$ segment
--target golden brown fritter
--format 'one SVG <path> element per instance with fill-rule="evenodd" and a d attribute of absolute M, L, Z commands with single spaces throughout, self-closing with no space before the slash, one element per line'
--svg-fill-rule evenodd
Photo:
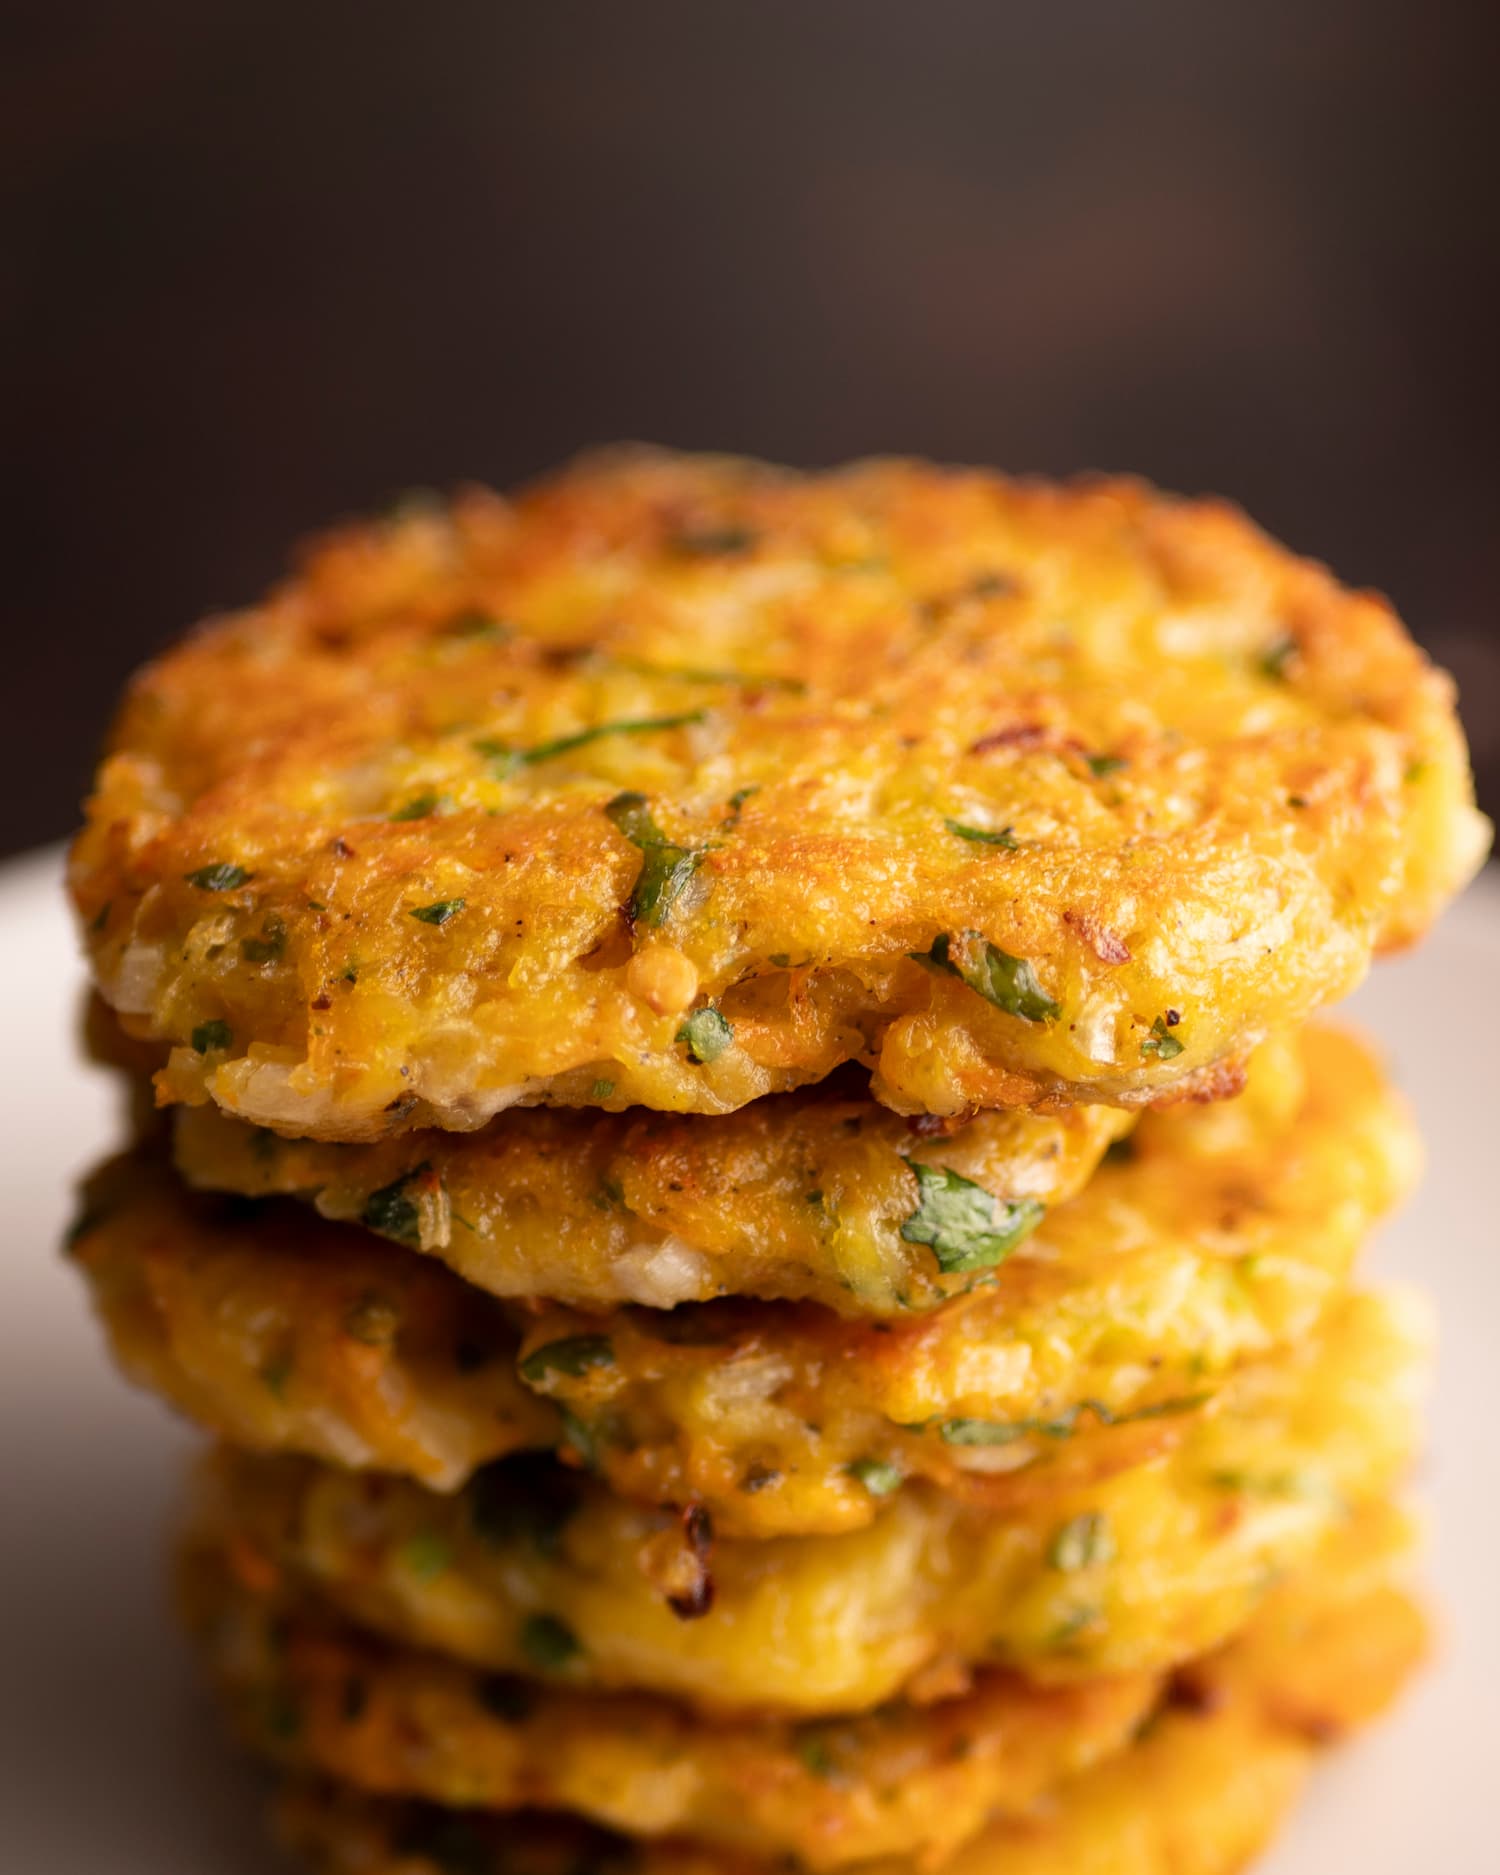
<path fill-rule="evenodd" d="M 449 1489 L 483 1463 L 518 1449 L 554 1443 L 561 1434 L 557 1412 L 521 1381 L 517 1371 L 518 1337 L 500 1305 L 455 1281 L 445 1270 L 351 1229 L 327 1224 L 296 1205 L 254 1205 L 184 1193 L 166 1168 L 146 1153 L 111 1160 L 88 1181 L 69 1243 L 124 1372 L 206 1427 L 256 1451 L 308 1451 L 349 1466 L 379 1465 Z"/>
<path fill-rule="evenodd" d="M 509 501 L 485 493 L 330 536 L 263 605 L 212 623 L 138 677 L 116 727 L 72 862 L 72 888 L 100 988 L 135 1030 L 175 1045 L 159 1091 L 297 1134 L 355 1140 L 428 1124 L 467 1130 L 516 1102 L 722 1112 L 861 1058 L 893 1107 L 944 1114 L 1068 1099 L 1135 1104 L 1225 1086 L 1255 1041 L 1351 988 L 1376 950 L 1413 940 L 1478 863 L 1484 847 L 1447 680 L 1429 667 L 1387 607 L 1285 553 L 1222 503 L 1174 501 L 1131 481 L 1052 487 L 904 462 L 873 462 L 810 478 L 733 460 L 633 453 L 595 457 Z"/>
<path fill-rule="evenodd" d="M 925 1138 L 868 1097 L 867 1084 L 842 1076 L 813 1090 L 769 1098 L 724 1117 L 513 1110 L 474 1135 L 422 1131 L 364 1147 L 285 1139 L 207 1108 L 176 1110 L 175 1161 L 190 1184 L 256 1196 L 283 1194 L 310 1198 L 325 1216 L 364 1224 L 407 1246 L 439 1256 L 476 1286 L 502 1296 L 538 1296 L 595 1310 L 633 1301 L 657 1309 L 728 1294 L 814 1301 L 846 1315 L 881 1315 L 932 1307 L 972 1286 L 977 1273 L 1002 1261 L 1051 1207 L 1078 1192 L 1130 1119 L 1113 1109 L 1075 1107 L 1053 1117 L 1013 1111 L 982 1114 L 948 1137 Z M 961 1243 L 956 1225 L 935 1246 L 921 1214 L 927 1188 L 968 1225 Z"/>
<path fill-rule="evenodd" d="M 204 1541 L 232 1546 L 317 1588 L 346 1613 L 382 1631 L 498 1671 L 534 1674 L 569 1685 L 661 1691 L 711 1709 L 818 1714 L 869 1709 L 905 1689 L 925 1697 L 960 1687 L 966 1665 L 1009 1665 L 1046 1684 L 1169 1666 L 1218 1644 L 1251 1614 L 1275 1574 L 1304 1560 L 1348 1512 L 1391 1487 L 1411 1452 L 1426 1333 L 1426 1313 L 1404 1294 L 1354 1296 L 1316 1336 L 1274 1360 L 1241 1371 L 1177 1450 L 1049 1502 L 999 1518 L 917 1485 L 897 1495 L 868 1528 L 838 1536 L 716 1541 L 702 1513 L 646 1512 L 562 1471 L 486 1472 L 457 1497 L 442 1498 L 400 1481 L 220 1450 L 202 1474 L 199 1519 Z"/>
<path fill-rule="evenodd" d="M 967 1291 L 1022 1245 L 1047 1211 L 1077 1194 L 1127 1122 L 1114 1110 L 1075 1107 L 1057 1116 L 987 1113 L 948 1136 L 922 1136 L 848 1086 L 824 1087 L 716 1117 L 511 1112 L 476 1135 L 415 1134 L 367 1148 L 284 1140 L 206 1109 L 182 1111 L 174 1138 L 177 1164 L 191 1184 L 256 1196 L 309 1196 L 327 1217 L 362 1222 L 401 1243 L 439 1256 L 478 1288 L 597 1310 L 632 1301 L 659 1308 L 728 1294 L 815 1301 L 846 1315 L 894 1315 L 927 1308 Z M 1326 1190 L 1301 1179 L 1286 1209 L 1318 1212 L 1370 1178 L 1338 1172 L 1336 1130 L 1346 1129 L 1361 1168 L 1371 1147 L 1392 1157 L 1391 1193 L 1408 1177 L 1414 1152 L 1374 1071 L 1349 1042 L 1280 1036 L 1257 1052 L 1251 1092 L 1228 1108 L 1233 1121 L 1184 1105 L 1150 1117 L 1136 1140 L 1134 1169 L 1083 1195 L 1072 1213 L 1084 1237 L 1141 1194 L 1140 1214 L 1125 1221 L 1141 1240 L 1170 1228 L 1180 1204 L 1166 1162 L 1185 1157 L 1182 1209 L 1213 1206 L 1213 1221 L 1265 1204 L 1287 1160 L 1312 1163 Z M 1298 1144 L 1305 1130 L 1321 1151 Z"/>
<path fill-rule="evenodd" d="M 819 1870 L 890 1854 L 940 1860 L 992 1816 L 1019 1812 L 1048 1790 L 1127 1742 L 1160 1698 L 1160 1676 L 1141 1674 L 1045 1691 L 1006 1674 L 983 1674 L 968 1694 L 929 1707 L 893 1706 L 853 1719 L 822 1724 L 713 1720 L 657 1697 L 551 1691 L 380 1642 L 297 1597 L 237 1581 L 221 1556 L 198 1553 L 182 1572 L 186 1609 L 200 1649 L 248 1746 L 288 1767 L 315 1770 L 366 1790 L 497 1809 L 532 1807 L 575 1811 L 623 1832 L 653 1836 L 680 1834 L 770 1858 L 786 1855 Z"/>
<path fill-rule="evenodd" d="M 1071 1780 L 1028 1817 L 992 1821 L 944 1866 L 953 1875 L 1232 1875 L 1270 1838 L 1320 1749 L 1378 1715 L 1402 1688 L 1426 1651 L 1422 1614 L 1402 1587 L 1401 1521 L 1379 1510 L 1354 1526 L 1317 1568 L 1279 1588 L 1235 1644 L 1194 1665 L 1179 1678 L 1157 1719 L 1130 1747 Z M 769 1865 L 724 1848 L 679 1841 L 632 1843 L 553 1819 L 511 1817 L 372 1798 L 346 1786 L 300 1782 L 289 1787 L 279 1807 L 282 1839 L 324 1875 L 574 1875 L 581 1866 L 620 1875 L 756 1875 Z M 861 1865 L 861 1875 L 913 1875 L 923 1862 L 885 1857 Z"/>
<path fill-rule="evenodd" d="M 702 1505 L 723 1536 L 832 1532 L 865 1525 L 906 1478 L 925 1479 L 999 1512 L 1072 1491 L 1177 1444 L 1230 1370 L 1310 1333 L 1341 1286 L 1370 1226 L 1410 1182 L 1417 1150 L 1409 1120 L 1364 1047 L 1345 1035 L 1314 1029 L 1258 1052 L 1248 1090 L 1234 1102 L 1148 1114 L 1127 1157 L 1112 1159 L 1080 1196 L 1056 1210 L 984 1287 L 942 1309 L 904 1321 L 849 1322 L 811 1305 L 728 1303 L 591 1315 L 539 1305 L 507 1315 L 432 1263 L 339 1228 L 288 1215 L 283 1203 L 228 1228 L 220 1204 L 184 1192 L 159 1166 L 117 1167 L 86 1199 L 90 1227 L 75 1246 L 122 1364 L 236 1442 L 409 1474 L 445 1489 L 514 1443 L 561 1444 L 618 1492 L 647 1504 Z M 513 1212 L 521 1240 L 549 1263 L 567 1252 L 551 1245 L 542 1165 Z M 468 1182 L 445 1195 L 463 1216 L 494 1200 Z M 297 1187 L 298 1148 L 286 1147 L 272 1159 L 281 1183 Z M 522 1383 L 562 1410 L 517 1410 Z M 577 1157 L 558 1156 L 558 1183 L 576 1193 Z M 584 1244 L 599 1213 L 579 1200 L 573 1209 Z M 586 1128 L 615 1121 L 524 1115 Z M 781 1214 L 804 1212 L 792 1180 Z M 665 1192 L 676 1158 L 650 1175 Z M 684 1125 L 737 1127 L 743 1115 Z"/>

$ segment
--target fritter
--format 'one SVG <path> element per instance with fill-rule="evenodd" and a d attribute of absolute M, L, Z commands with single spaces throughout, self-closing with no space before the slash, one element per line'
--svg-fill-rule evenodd
<path fill-rule="evenodd" d="M 893 1107 L 942 1114 L 1079 1099 L 1131 1105 L 1227 1086 L 1254 1042 L 1352 988 L 1374 951 L 1413 940 L 1479 863 L 1485 845 L 1450 693 L 1384 603 L 1283 552 L 1223 503 L 1177 501 L 1125 480 L 1052 487 L 892 460 L 806 477 L 747 462 L 626 452 L 591 458 L 509 501 L 483 492 L 332 535 L 261 605 L 211 623 L 137 678 L 115 729 L 71 863 L 72 889 L 99 987 L 136 1032 L 174 1044 L 160 1096 L 223 1108 L 292 1134 L 362 1141 L 422 1125 L 468 1130 L 517 1102 L 719 1113 L 862 1059 Z"/>
<path fill-rule="evenodd" d="M 1130 1119 L 1115 1109 L 1075 1107 L 1052 1117 L 1013 1111 L 982 1114 L 948 1137 L 924 1138 L 868 1096 L 868 1084 L 839 1077 L 817 1089 L 769 1098 L 725 1117 L 513 1111 L 469 1136 L 426 1130 L 365 1147 L 287 1139 L 206 1108 L 176 1110 L 176 1163 L 190 1184 L 255 1196 L 282 1194 L 310 1198 L 325 1216 L 364 1224 L 403 1244 L 439 1256 L 472 1284 L 502 1296 L 540 1296 L 590 1309 L 632 1302 L 660 1309 L 728 1294 L 811 1300 L 847 1315 L 880 1315 L 935 1306 L 972 1286 L 976 1274 L 1002 1260 L 1051 1207 L 1078 1192 Z M 933 1210 L 955 1214 L 954 1225 L 939 1235 L 925 1221 Z"/>
<path fill-rule="evenodd" d="M 558 1412 L 523 1383 L 517 1371 L 519 1339 L 500 1304 L 463 1286 L 438 1266 L 287 1204 L 268 1206 L 185 1194 L 166 1168 L 144 1153 L 112 1160 L 87 1182 L 70 1244 L 124 1372 L 209 1428 L 255 1451 L 308 1451 L 345 1466 L 383 1466 L 439 1487 L 452 1487 L 477 1467 L 510 1451 L 555 1443 L 561 1435 Z"/>
<path fill-rule="evenodd" d="M 1007 1674 L 986 1674 L 962 1697 L 926 1707 L 898 1706 L 834 1724 L 710 1721 L 688 1709 L 652 1696 L 551 1691 L 381 1643 L 301 1600 L 237 1583 L 221 1557 L 197 1554 L 184 1571 L 185 1603 L 199 1647 L 248 1746 L 290 1768 L 312 1769 L 371 1791 L 498 1809 L 529 1807 L 575 1811 L 628 1834 L 684 1835 L 769 1858 L 788 1855 L 819 1870 L 887 1855 L 946 1856 L 993 1815 L 1019 1813 L 1054 1786 L 1127 1743 L 1161 1697 L 1159 1676 L 1139 1674 L 1043 1691 Z"/>
<path fill-rule="evenodd" d="M 484 1472 L 458 1497 L 437 1497 L 402 1481 L 220 1450 L 200 1482 L 201 1538 L 283 1569 L 373 1628 L 493 1669 L 555 1679 L 559 1684 L 667 1692 L 707 1708 L 815 1714 L 868 1709 L 904 1690 L 916 1698 L 959 1689 L 971 1664 L 1015 1666 L 1044 1684 L 1164 1667 L 1216 1646 L 1251 1614 L 1277 1572 L 1301 1563 L 1354 1506 L 1387 1492 L 1411 1453 L 1427 1330 L 1425 1311 L 1402 1292 L 1352 1297 L 1314 1338 L 1270 1361 L 1241 1371 L 1177 1450 L 1048 1503 L 1000 1518 L 918 1485 L 897 1495 L 868 1528 L 839 1536 L 717 1541 L 701 1509 L 675 1517 L 634 1507 L 560 1469 Z"/>
<path fill-rule="evenodd" d="M 874 1103 L 844 1087 L 773 1098 L 729 1116 L 689 1118 L 514 1112 L 469 1137 L 426 1132 L 365 1148 L 286 1140 L 205 1109 L 181 1111 L 175 1133 L 176 1162 L 190 1184 L 247 1194 L 309 1196 L 327 1217 L 362 1222 L 399 1242 L 441 1257 L 469 1282 L 498 1295 L 535 1296 L 591 1310 L 634 1301 L 656 1309 L 727 1294 L 815 1301 L 846 1315 L 893 1315 L 931 1307 L 974 1287 L 1034 1231 L 1045 1213 L 1078 1192 L 1129 1122 L 1113 1109 L 1073 1108 L 1058 1116 L 986 1113 L 947 1137 L 916 1134 Z M 1251 1095 L 1232 1105 L 1233 1123 L 1185 1106 L 1151 1116 L 1136 1138 L 1137 1173 L 1104 1188 L 1119 1198 L 1140 1186 L 1156 1194 L 1140 1231 L 1153 1234 L 1179 1201 L 1163 1190 L 1163 1162 L 1180 1157 L 1220 1171 L 1226 1183 L 1265 1193 L 1304 1127 L 1323 1145 L 1328 1191 L 1308 1196 L 1317 1205 L 1342 1187 L 1330 1161 L 1341 1111 L 1359 1138 L 1377 1105 L 1393 1106 L 1345 1045 L 1280 1036 L 1257 1052 Z M 1403 1172 L 1413 1156 L 1388 1141 Z"/>
<path fill-rule="evenodd" d="M 284 1202 L 226 1230 L 220 1202 L 187 1194 L 158 1167 L 117 1168 L 86 1197 L 87 1228 L 75 1246 L 123 1366 L 236 1442 L 409 1474 L 445 1490 L 527 1435 L 593 1467 L 616 1492 L 649 1504 L 701 1505 L 723 1536 L 831 1532 L 865 1525 L 905 1479 L 924 1479 L 999 1512 L 1079 1489 L 1179 1442 L 1232 1368 L 1309 1334 L 1341 1287 L 1370 1225 L 1409 1182 L 1418 1152 L 1409 1119 L 1362 1045 L 1336 1032 L 1310 1030 L 1258 1052 L 1249 1090 L 1232 1103 L 1147 1115 L 1129 1155 L 1105 1165 L 1082 1195 L 1055 1211 L 989 1286 L 915 1320 L 856 1324 L 807 1305 L 724 1303 L 593 1316 L 539 1307 L 514 1319 L 423 1259 L 426 1282 L 387 1283 L 392 1252 L 372 1239 L 363 1266 L 355 1233 L 300 1218 L 284 1233 Z M 558 1409 L 516 1410 L 521 1383 Z M 407 1291 L 421 1298 L 415 1329 L 404 1317 Z"/>
<path fill-rule="evenodd" d="M 1426 1624 L 1399 1582 L 1390 1526 L 1356 1523 L 1336 1557 L 1278 1590 L 1235 1644 L 1189 1668 L 1175 1684 L 1156 1719 L 1130 1747 L 1072 1780 L 1031 1815 L 992 1822 L 944 1867 L 955 1875 L 1233 1875 L 1268 1838 L 1294 1798 L 1319 1749 L 1378 1715 L 1401 1689 L 1426 1651 Z M 321 1875 L 574 1875 L 584 1867 L 615 1875 L 755 1875 L 769 1866 L 723 1848 L 680 1841 L 634 1843 L 552 1819 L 528 1819 L 374 1799 L 346 1786 L 302 1782 L 288 1787 L 280 1806 L 281 1834 Z M 908 1875 L 931 1862 L 884 1858 L 861 1865 L 863 1875 Z"/>

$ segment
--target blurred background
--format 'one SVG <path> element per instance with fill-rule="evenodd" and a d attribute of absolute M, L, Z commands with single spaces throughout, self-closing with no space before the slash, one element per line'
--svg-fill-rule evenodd
<path fill-rule="evenodd" d="M 0 741 L 0 852 L 68 832 L 111 701 L 130 668 L 204 611 L 256 595 L 300 532 L 414 485 L 523 477 L 594 440 L 635 437 L 818 463 L 877 449 L 995 462 L 1016 470 L 1137 469 L 1178 490 L 1227 492 L 1291 544 L 1392 595 L 1422 640 L 1458 674 L 1487 806 L 1500 808 L 1500 370 L 1500 116 L 1495 100 L 1500 8 L 1457 0 L 1062 0 L 1024 5 L 995 0 L 442 0 L 426 7 L 250 0 L 4 1 L 0 94 L 0 384 L 3 388 L 5 735 Z"/>

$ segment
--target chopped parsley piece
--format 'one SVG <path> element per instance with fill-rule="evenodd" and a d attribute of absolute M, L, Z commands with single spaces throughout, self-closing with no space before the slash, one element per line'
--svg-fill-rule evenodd
<path fill-rule="evenodd" d="M 393 1342 L 400 1319 L 399 1308 L 389 1298 L 374 1292 L 368 1292 L 355 1300 L 346 1311 L 343 1320 L 344 1331 L 351 1338 L 367 1346 L 386 1346 Z"/>
<path fill-rule="evenodd" d="M 605 1100 L 612 1096 L 615 1090 L 615 1082 L 609 1079 L 601 1078 L 594 1081 L 591 1090 L 590 1098 L 594 1100 Z"/>
<path fill-rule="evenodd" d="M 643 853 L 643 861 L 627 910 L 632 923 L 654 926 L 660 925 L 694 874 L 703 854 L 670 841 L 655 821 L 644 794 L 628 790 L 614 797 L 605 807 L 605 814 L 622 834 Z"/>
<path fill-rule="evenodd" d="M 591 1473 L 597 1473 L 600 1465 L 599 1443 L 592 1428 L 566 1407 L 560 1407 L 559 1412 L 562 1428 L 561 1446 L 571 1448 L 578 1456 L 584 1468 Z"/>
<path fill-rule="evenodd" d="M 1162 1061 L 1174 1059 L 1184 1052 L 1184 1043 L 1171 1031 L 1181 1019 L 1176 1010 L 1169 1010 L 1164 1017 L 1158 1016 L 1152 1023 L 1150 1034 L 1141 1041 L 1140 1050 L 1142 1057 L 1155 1057 Z"/>
<path fill-rule="evenodd" d="M 1097 778 L 1103 778 L 1119 772 L 1129 766 L 1127 758 L 1109 754 L 1085 755 L 1085 762 L 1092 775 Z"/>
<path fill-rule="evenodd" d="M 1008 1422 L 961 1418 L 937 1421 L 937 1431 L 945 1443 L 960 1445 L 1005 1445 L 1033 1435 L 1058 1440 L 1073 1436 L 1084 1413 L 1091 1414 L 1102 1427 L 1114 1427 L 1187 1412 L 1201 1405 L 1205 1396 L 1200 1394 L 1164 1400 L 1124 1413 L 1116 1413 L 1103 1402 L 1090 1399 L 1072 1405 L 1053 1418 L 1031 1418 Z"/>
<path fill-rule="evenodd" d="M 210 864 L 184 875 L 187 882 L 202 891 L 214 893 L 236 890 L 250 881 L 254 874 L 239 865 L 227 861 Z"/>
<path fill-rule="evenodd" d="M 1288 664 L 1298 654 L 1299 648 L 1296 638 L 1285 636 L 1274 643 L 1259 657 L 1258 666 L 1261 674 L 1272 680 L 1285 680 Z"/>
<path fill-rule="evenodd" d="M 808 1732 L 797 1736 L 793 1749 L 806 1770 L 814 1776 L 826 1780 L 833 1778 L 835 1767 L 833 1757 L 827 1739 L 815 1732 Z"/>
<path fill-rule="evenodd" d="M 228 1024 L 220 1019 L 213 1019 L 195 1027 L 191 1033 L 191 1044 L 194 1051 L 200 1055 L 226 1050 L 232 1045 L 232 1031 Z"/>
<path fill-rule="evenodd" d="M 904 1241 L 931 1246 L 940 1270 L 949 1273 L 995 1268 L 1042 1221 L 1044 1206 L 1033 1198 L 1000 1200 L 982 1186 L 947 1168 L 913 1162 L 910 1166 L 918 1181 L 919 1207 L 902 1224 L 899 1232 Z"/>
<path fill-rule="evenodd" d="M 1017 850 L 1018 845 L 1009 826 L 998 830 L 981 829 L 960 822 L 954 819 L 945 817 L 944 824 L 949 832 L 962 839 L 972 843 L 997 846 L 1006 850 Z"/>
<path fill-rule="evenodd" d="M 522 1625 L 519 1637 L 521 1650 L 531 1664 L 541 1671 L 556 1671 L 565 1667 L 582 1653 L 581 1646 L 575 1634 L 564 1622 L 550 1614 L 530 1615 Z"/>
<path fill-rule="evenodd" d="M 411 1248 L 421 1248 L 421 1205 L 408 1189 L 430 1170 L 425 1163 L 392 1183 L 371 1193 L 365 1202 L 360 1221 L 372 1231 Z"/>
<path fill-rule="evenodd" d="M 939 934 L 928 953 L 911 953 L 913 960 L 933 970 L 954 976 L 1005 1013 L 1033 1022 L 1051 1021 L 1061 1014 L 1061 1005 L 1046 997 L 1031 962 L 1011 955 L 977 932 L 968 931 L 955 943 L 948 933 Z"/>
<path fill-rule="evenodd" d="M 904 1474 L 897 1464 L 871 1457 L 854 1460 L 846 1468 L 847 1472 L 874 1497 L 884 1497 L 897 1491 L 904 1481 Z"/>
<path fill-rule="evenodd" d="M 680 531 L 672 537 L 670 544 L 672 552 L 689 557 L 714 557 L 745 553 L 756 545 L 757 533 L 743 524 L 725 523 Z"/>
<path fill-rule="evenodd" d="M 466 900 L 461 897 L 449 900 L 439 901 L 426 906 L 412 909 L 410 915 L 418 921 L 435 926 L 442 926 L 466 907 Z"/>
<path fill-rule="evenodd" d="M 1098 1512 L 1087 1512 L 1071 1519 L 1056 1530 L 1049 1545 L 1047 1556 L 1048 1566 L 1061 1572 L 1070 1573 L 1110 1562 L 1117 1551 L 1106 1516 Z"/>
<path fill-rule="evenodd" d="M 408 822 L 419 821 L 433 816 L 446 801 L 447 797 L 430 791 L 415 797 L 389 817 L 392 822 Z"/>
<path fill-rule="evenodd" d="M 452 1546 L 446 1537 L 437 1531 L 419 1531 L 406 1542 L 401 1553 L 406 1568 L 420 1583 L 428 1583 L 438 1578 L 448 1569 L 453 1559 Z"/>
<path fill-rule="evenodd" d="M 514 748 L 495 738 L 480 738 L 472 744 L 476 751 L 493 762 L 498 779 L 503 778 L 519 768 L 545 762 L 609 736 L 653 733 L 698 724 L 704 720 L 704 712 L 700 709 L 676 714 L 651 717 L 618 719 L 523 749 Z"/>
<path fill-rule="evenodd" d="M 295 1355 L 291 1349 L 282 1349 L 270 1357 L 260 1368 L 260 1378 L 270 1393 L 278 1400 L 282 1398 L 295 1365 Z"/>
<path fill-rule="evenodd" d="M 285 924 L 279 917 L 272 915 L 266 919 L 258 936 L 247 937 L 241 941 L 240 949 L 242 958 L 251 964 L 263 964 L 279 961 L 285 950 L 287 933 Z"/>
<path fill-rule="evenodd" d="M 554 1373 L 578 1378 L 591 1369 L 614 1366 L 615 1358 L 611 1340 L 605 1335 L 586 1334 L 561 1338 L 539 1347 L 519 1363 L 519 1373 L 528 1384 L 542 1382 Z"/>
<path fill-rule="evenodd" d="M 709 1063 L 715 1060 L 732 1045 L 734 1034 L 733 1026 L 717 1009 L 710 1006 L 692 1012 L 678 1030 L 676 1039 L 686 1044 L 691 1058 L 700 1063 Z"/>

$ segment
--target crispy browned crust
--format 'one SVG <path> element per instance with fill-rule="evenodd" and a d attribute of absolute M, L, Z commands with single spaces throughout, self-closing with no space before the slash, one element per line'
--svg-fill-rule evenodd
<path fill-rule="evenodd" d="M 1052 487 L 905 462 L 875 462 L 809 478 L 724 459 L 621 453 L 590 459 L 507 502 L 489 494 L 330 536 L 262 606 L 213 623 L 143 673 L 129 692 L 72 858 L 72 887 L 99 985 L 136 1031 L 175 1045 L 158 1091 L 298 1133 L 359 1140 L 422 1124 L 466 1129 L 516 1101 L 721 1112 L 862 1058 L 894 1107 L 942 1114 L 1066 1099 L 1142 1104 L 1195 1082 L 1357 982 L 1373 952 L 1414 937 L 1476 866 L 1484 847 L 1447 680 L 1427 665 L 1387 606 L 1282 551 L 1222 503 L 1177 501 L 1125 480 Z M 954 974 L 913 962 L 943 944 L 977 970 L 987 942 L 1035 971 L 1029 1010 L 1007 1014 Z M 730 1043 L 706 1062 L 680 1038 L 686 1014 L 711 1006 L 732 1026 Z M 625 790 L 645 795 L 657 836 L 605 810 Z M 645 722 L 535 759 L 514 758 L 608 724 Z M 647 846 L 663 896 L 640 898 Z M 967 840 L 948 823 L 1003 835 L 1010 845 Z"/>

